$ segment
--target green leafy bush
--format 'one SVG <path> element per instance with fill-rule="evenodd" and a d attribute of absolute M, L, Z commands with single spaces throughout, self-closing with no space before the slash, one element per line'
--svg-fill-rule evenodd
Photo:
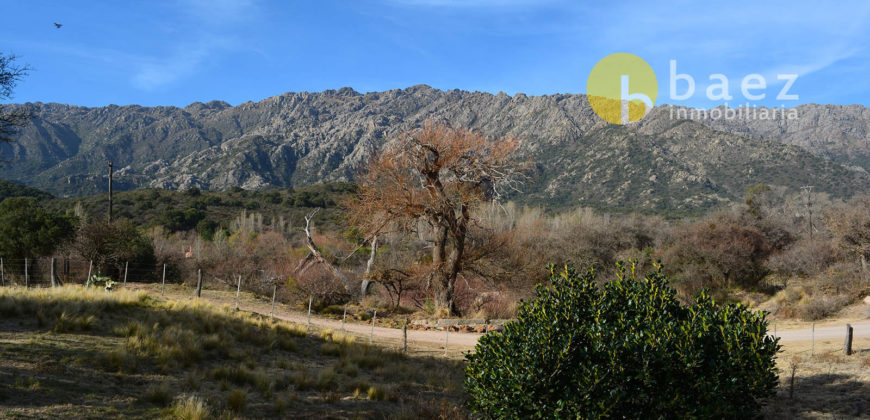
<path fill-rule="evenodd" d="M 0 255 L 19 259 L 28 258 L 35 258 L 53 253 L 58 247 L 72 238 L 75 231 L 76 219 L 68 215 L 63 215 L 44 208 L 34 197 L 13 197 L 0 201 Z"/>
<path fill-rule="evenodd" d="M 535 300 L 522 303 L 516 320 L 506 324 L 504 332 L 488 334 L 481 338 L 475 352 L 468 355 L 465 384 L 474 410 L 488 418 L 703 418 L 750 417 L 758 411 L 763 400 L 773 393 L 777 380 L 774 358 L 779 349 L 778 341 L 767 336 L 767 322 L 763 313 L 749 311 L 739 304 L 719 305 L 704 290 L 690 307 L 681 307 L 661 270 L 636 279 L 634 272 L 618 264 L 617 279 L 600 287 L 596 284 L 594 271 L 578 274 L 571 266 L 558 273 L 550 266 L 551 287 L 538 286 Z"/>

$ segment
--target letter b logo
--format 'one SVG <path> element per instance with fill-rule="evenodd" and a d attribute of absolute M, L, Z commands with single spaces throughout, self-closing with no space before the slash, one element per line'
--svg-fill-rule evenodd
<path fill-rule="evenodd" d="M 598 62 L 592 70 L 587 80 L 587 98 L 594 112 L 604 120 L 614 124 L 625 124 L 642 119 L 653 107 L 657 98 L 658 86 L 655 74 L 650 66 L 642 59 L 636 55 L 625 53 L 616 53 L 607 56 Z"/>

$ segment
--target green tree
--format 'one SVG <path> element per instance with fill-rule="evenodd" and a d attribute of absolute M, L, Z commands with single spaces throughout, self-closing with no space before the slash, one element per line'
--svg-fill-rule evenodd
<path fill-rule="evenodd" d="M 688 307 L 681 307 L 661 270 L 636 279 L 633 270 L 618 269 L 617 280 L 598 287 L 592 270 L 579 275 L 570 267 L 559 273 L 551 269 L 551 287 L 538 286 L 534 300 L 522 304 L 516 320 L 506 324 L 504 332 L 484 335 L 480 340 L 475 352 L 467 355 L 466 386 L 473 410 L 489 418 L 708 418 L 752 417 L 764 399 L 772 394 L 777 383 L 774 358 L 779 349 L 778 340 L 767 336 L 767 322 L 763 313 L 749 311 L 739 304 L 719 305 L 704 292 Z"/>
<path fill-rule="evenodd" d="M 0 254 L 12 258 L 34 258 L 51 254 L 60 245 L 73 237 L 75 230 L 74 218 L 52 212 L 42 207 L 34 197 L 14 197 L 3 200 L 0 204 Z"/>

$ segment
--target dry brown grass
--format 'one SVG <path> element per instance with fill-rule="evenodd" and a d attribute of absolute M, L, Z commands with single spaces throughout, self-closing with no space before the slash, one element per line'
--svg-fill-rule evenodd
<path fill-rule="evenodd" d="M 780 385 L 775 396 L 764 409 L 765 417 L 775 419 L 809 418 L 826 419 L 863 418 L 870 417 L 870 371 L 867 367 L 870 356 L 870 338 L 854 342 L 853 347 L 857 351 L 850 356 L 845 356 L 842 352 L 842 342 L 838 340 L 821 340 L 816 342 L 815 353 L 810 356 L 811 346 L 810 342 L 789 343 L 778 358 L 778 367 L 780 371 Z M 795 369 L 795 377 L 793 394 L 791 398 L 791 368 Z"/>
<path fill-rule="evenodd" d="M 57 289 L 0 288 L 0 399 L 5 414 L 15 417 L 147 417 L 204 418 L 209 416 L 255 418 L 280 416 L 298 418 L 369 418 L 389 418 L 393 413 L 416 410 L 420 417 L 440 416 L 433 402 L 444 401 L 445 407 L 461 407 L 463 398 L 461 389 L 462 371 L 459 362 L 422 357 L 409 357 L 374 346 L 357 343 L 354 337 L 330 331 L 308 334 L 303 326 L 199 302 L 184 302 L 152 298 L 142 293 L 65 287 Z M 434 378 L 422 372 L 439 372 Z"/>
<path fill-rule="evenodd" d="M 409 357 L 392 350 L 365 344 L 367 339 L 329 329 L 306 331 L 302 326 L 200 302 L 155 299 L 141 293 L 68 287 L 57 289 L 0 289 L 0 400 L 4 413 L 13 417 L 154 417 L 201 418 L 205 414 L 226 418 L 290 417 L 295 418 L 464 418 L 461 362 L 424 357 Z M 848 418 L 870 414 L 870 338 L 860 337 L 854 340 L 855 355 L 842 355 L 842 340 L 817 340 L 812 357 L 810 342 L 788 342 L 779 358 L 781 386 L 763 411 L 768 418 Z M 807 328 L 808 323 L 780 322 L 780 329 Z M 790 398 L 790 366 L 795 365 L 794 397 Z"/>

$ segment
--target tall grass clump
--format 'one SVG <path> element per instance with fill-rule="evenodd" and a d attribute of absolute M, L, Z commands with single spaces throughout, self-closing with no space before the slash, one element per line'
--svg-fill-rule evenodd
<path fill-rule="evenodd" d="M 174 403 L 170 409 L 171 417 L 180 420 L 204 420 L 210 418 L 211 414 L 211 410 L 203 399 L 194 395 L 183 398 L 181 398 Z"/>

